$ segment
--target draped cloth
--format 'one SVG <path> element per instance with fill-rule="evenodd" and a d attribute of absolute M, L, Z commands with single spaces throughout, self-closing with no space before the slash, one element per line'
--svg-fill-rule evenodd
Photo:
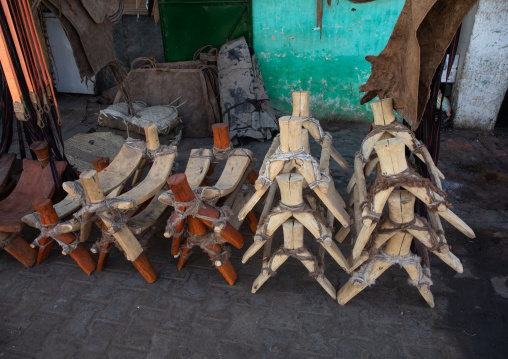
<path fill-rule="evenodd" d="M 360 87 L 360 92 L 366 92 L 360 103 L 364 104 L 377 96 L 393 98 L 396 111 L 408 122 L 414 131 L 418 127 L 430 95 L 430 87 L 434 74 L 463 19 L 478 0 L 406 0 L 406 1 L 385 48 L 378 56 L 367 56 L 366 60 L 372 64 L 371 75 L 367 82 Z"/>

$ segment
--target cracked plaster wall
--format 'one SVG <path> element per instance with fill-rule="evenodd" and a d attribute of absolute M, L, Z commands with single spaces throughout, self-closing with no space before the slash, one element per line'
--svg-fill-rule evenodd
<path fill-rule="evenodd" d="M 359 91 L 360 85 L 366 82 L 370 74 L 371 67 L 364 57 L 368 55 L 377 55 L 384 49 L 404 3 L 404 0 L 380 0 L 364 4 L 355 4 L 347 0 L 337 1 L 333 0 L 330 8 L 324 3 L 322 37 L 320 41 L 320 32 L 316 25 L 316 2 L 307 0 L 282 1 L 258 0 L 253 2 L 253 22 L 254 46 L 258 63 L 269 95 L 275 108 L 286 113 L 291 111 L 291 91 L 311 91 L 311 115 L 321 119 L 369 120 L 372 116 L 368 105 L 361 106 L 359 102 L 362 95 Z"/>
<path fill-rule="evenodd" d="M 464 46 L 466 49 L 462 67 L 458 73 L 458 77 L 453 89 L 452 106 L 455 112 L 454 123 L 456 127 L 473 129 L 490 130 L 494 128 L 498 113 L 508 86 L 508 8 L 506 0 L 479 0 L 473 22 L 471 34 Z"/>

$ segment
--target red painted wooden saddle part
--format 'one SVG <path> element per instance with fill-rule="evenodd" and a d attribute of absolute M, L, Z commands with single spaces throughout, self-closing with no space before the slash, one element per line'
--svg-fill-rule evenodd
<path fill-rule="evenodd" d="M 234 284 L 237 278 L 237 273 L 232 264 L 229 259 L 223 263 L 219 266 L 216 267 L 230 285 Z M 197 218 L 190 216 L 187 219 L 189 233 L 199 236 L 203 236 L 208 232 L 204 224 Z M 191 248 L 183 248 L 179 260 L 177 267 L 179 270 L 182 269 L 186 262 Z M 220 254 L 223 250 L 220 244 L 216 243 L 205 246 L 210 250 L 215 253 Z M 214 255 L 208 252 L 209 257 L 213 259 Z"/>
<path fill-rule="evenodd" d="M 22 217 L 33 212 L 32 201 L 36 198 L 51 198 L 55 191 L 55 187 L 51 170 L 51 166 L 42 167 L 42 163 L 49 163 L 49 154 L 47 150 L 47 144 L 44 145 L 39 142 L 34 142 L 30 148 L 35 152 L 39 160 L 35 160 L 23 159 L 23 170 L 16 186 L 13 191 L 7 198 L 0 202 L 0 235 L 5 238 L 9 236 L 9 233 L 15 234 L 20 232 L 23 226 Z M 4 249 L 29 268 L 34 264 L 37 256 L 37 251 L 33 249 L 20 236 L 16 235 L 8 241 Z M 67 163 L 63 161 L 55 161 L 55 166 L 60 179 L 66 167 Z"/>
<path fill-rule="evenodd" d="M 194 193 L 189 185 L 185 174 L 175 174 L 168 179 L 167 182 L 174 196 L 176 201 L 184 203 L 193 201 L 195 197 Z M 212 222 L 205 219 L 190 216 L 186 218 L 189 228 L 189 233 L 197 235 L 204 235 L 207 231 L 205 225 L 213 230 Z M 237 248 L 242 248 L 244 243 L 243 237 L 228 221 L 220 234 L 223 238 Z M 229 260 L 217 267 L 226 280 L 232 285 L 236 280 L 237 274 Z M 220 212 L 213 207 L 202 202 L 196 214 L 199 215 L 214 218 L 219 218 Z M 171 250 L 172 255 L 177 255 L 180 248 L 181 236 L 174 235 Z M 181 269 L 185 263 L 187 255 L 191 249 L 184 248 L 181 254 L 182 256 L 179 261 L 178 268 Z M 223 252 L 220 244 L 209 245 L 209 249 L 217 253 Z M 179 222 L 174 229 L 176 233 L 181 232 L 185 223 L 185 219 Z M 169 221 L 173 220 L 177 214 L 172 215 Z M 185 211 L 186 207 L 179 207 L 179 210 Z"/>
<path fill-rule="evenodd" d="M 76 243 L 80 240 L 74 233 L 66 233 L 64 234 L 56 235 L 53 237 L 67 245 L 71 245 L 73 247 L 68 253 L 76 262 L 87 275 L 90 275 L 96 267 L 96 263 L 90 254 L 81 243 Z M 41 198 L 34 201 L 33 205 L 39 216 L 42 225 L 46 226 L 47 230 L 51 230 L 59 222 L 59 218 L 50 199 Z"/>
<path fill-rule="evenodd" d="M 176 174 L 168 178 L 167 182 L 174 196 L 176 201 L 185 203 L 190 202 L 195 199 L 194 193 L 189 185 L 185 174 L 182 173 Z M 221 234 L 224 239 L 239 249 L 243 247 L 244 241 L 243 237 L 232 225 L 227 222 Z M 218 219 L 220 215 L 219 211 L 213 207 L 205 203 L 201 203 L 197 213 L 199 215 Z M 180 242 L 181 238 L 176 235 L 173 239 L 172 249 L 180 247 Z M 175 227 L 175 232 L 179 232 L 183 228 L 184 220 L 183 220 Z M 211 221 L 204 219 L 199 219 L 207 226 L 213 229 Z M 178 250 L 175 252 L 172 251 L 173 256 L 178 254 Z M 178 214 L 174 213 L 170 219 L 174 218 Z M 185 207 L 178 208 L 183 211 Z"/>

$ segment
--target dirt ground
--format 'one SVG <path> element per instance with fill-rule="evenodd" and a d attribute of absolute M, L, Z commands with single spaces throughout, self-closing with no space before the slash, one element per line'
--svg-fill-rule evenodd
<path fill-rule="evenodd" d="M 416 289 L 407 283 L 407 274 L 395 265 L 382 275 L 375 284 L 358 295 L 343 307 L 329 297 L 299 262 L 290 259 L 255 295 L 249 291 L 262 266 L 260 252 L 243 266 L 241 257 L 252 241 L 252 234 L 245 224 L 241 230 L 247 243 L 242 250 L 233 249 L 232 262 L 238 272 L 238 281 L 230 287 L 211 265 L 206 255 L 196 251 L 182 270 L 176 270 L 176 260 L 169 255 L 169 241 L 159 233 L 150 239 L 146 253 L 160 275 L 155 283 L 148 285 L 118 250 L 113 251 L 106 270 L 86 276 L 73 261 L 55 248 L 44 263 L 28 270 L 3 251 L 0 256 L 0 358 L 88 358 L 92 357 L 125 358 L 432 358 L 504 358 L 508 349 L 508 215 L 508 130 L 497 130 L 492 133 L 453 130 L 442 133 L 441 153 L 438 165 L 446 178 L 443 184 L 454 212 L 467 222 L 476 233 L 476 239 L 469 239 L 443 221 L 448 242 L 464 266 L 464 273 L 458 274 L 431 254 L 432 287 L 436 308 L 429 308 Z M 87 118 L 83 121 L 85 98 L 71 96 L 61 100 L 64 138 L 93 129 L 103 131 L 95 123 L 100 105 L 89 104 Z M 334 138 L 333 144 L 351 165 L 369 125 L 365 123 L 338 122 L 327 126 Z M 212 146 L 212 138 L 200 139 L 184 139 L 178 147 L 179 172 L 184 169 L 191 149 Z M 349 277 L 328 257 L 325 274 L 337 290 L 345 284 Z M 343 198 L 349 198 L 346 189 L 351 173 L 346 173 L 334 163 L 331 167 L 336 186 Z M 270 142 L 243 141 L 242 145 L 255 153 L 258 169 Z M 26 229 L 23 233 L 26 240 L 32 241 L 37 231 Z M 350 252 L 349 238 L 339 247 L 346 253 Z M 305 241 L 314 252 L 317 246 L 306 234 Z M 90 247 L 99 234 L 96 229 L 86 246 Z M 317 153 L 318 145 L 312 144 L 310 149 Z M 274 245 L 282 238 L 278 232 Z"/>

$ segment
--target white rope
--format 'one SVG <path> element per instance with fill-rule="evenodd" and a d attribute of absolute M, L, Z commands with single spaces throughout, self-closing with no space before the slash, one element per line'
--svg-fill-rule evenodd
<path fill-rule="evenodd" d="M 305 151 L 303 147 L 296 151 L 292 151 L 286 152 L 282 151 L 279 146 L 274 153 L 265 164 L 265 167 L 260 174 L 258 180 L 262 180 L 269 185 L 270 185 L 274 182 L 268 178 L 271 162 L 276 161 L 281 161 L 300 160 L 304 162 L 309 162 L 312 164 L 315 180 L 314 182 L 308 184 L 312 190 L 322 182 L 325 182 L 324 178 L 327 178 L 329 182 L 331 179 L 328 175 L 319 171 L 319 165 L 316 159 L 312 155 Z"/>

